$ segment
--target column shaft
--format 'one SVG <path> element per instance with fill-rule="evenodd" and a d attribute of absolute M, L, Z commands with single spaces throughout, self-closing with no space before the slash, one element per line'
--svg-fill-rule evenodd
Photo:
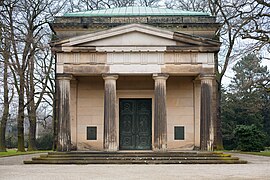
<path fill-rule="evenodd" d="M 57 75 L 58 86 L 58 121 L 57 125 L 58 129 L 57 138 L 57 150 L 60 151 L 70 151 L 71 149 L 71 145 L 70 116 L 70 81 L 73 77 L 70 75 Z"/>
<path fill-rule="evenodd" d="M 214 99 L 213 94 L 213 85 L 215 76 L 213 75 L 201 75 L 200 80 L 201 78 L 201 123 L 200 140 L 200 144 L 201 150 L 206 150 L 211 151 L 213 150 L 214 136 L 214 124 L 213 103 Z"/>
<path fill-rule="evenodd" d="M 111 75 L 107 74 L 102 76 L 105 81 L 104 98 L 104 150 L 107 151 L 117 151 L 117 142 L 116 123 L 116 80 L 118 79 L 118 75 Z"/>
<path fill-rule="evenodd" d="M 166 97 L 166 81 L 169 75 L 165 74 L 155 74 L 154 73 L 153 78 L 155 81 L 155 102 L 154 121 L 154 150 L 159 151 L 166 151 L 167 147 L 167 116 Z"/>

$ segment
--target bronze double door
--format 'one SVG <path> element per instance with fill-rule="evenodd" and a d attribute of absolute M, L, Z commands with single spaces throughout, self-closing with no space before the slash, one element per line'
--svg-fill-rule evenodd
<path fill-rule="evenodd" d="M 119 110 L 120 124 L 119 130 L 120 134 L 119 136 L 120 140 L 120 144 L 119 146 L 120 150 L 148 150 L 152 149 L 152 99 L 120 99 L 119 102 L 120 105 Z"/>

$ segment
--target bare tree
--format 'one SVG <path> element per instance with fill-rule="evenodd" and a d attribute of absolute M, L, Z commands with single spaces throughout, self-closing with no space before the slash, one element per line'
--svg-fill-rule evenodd
<path fill-rule="evenodd" d="M 270 52 L 270 4 L 269 0 L 268 2 L 264 0 L 255 0 L 254 4 L 249 4 L 249 5 L 250 10 L 252 5 L 253 7 L 255 3 L 257 7 L 255 11 L 251 12 L 248 17 L 241 17 L 243 18 L 247 18 L 251 19 L 250 23 L 242 29 L 242 37 L 245 39 L 252 39 L 257 41 L 257 49 L 261 49 L 265 47 L 266 47 L 267 51 Z M 270 57 L 263 57 L 266 58 L 270 61 Z"/>
<path fill-rule="evenodd" d="M 25 151 L 24 146 L 24 131 L 25 109 L 27 107 L 28 116 L 27 116 L 30 122 L 29 141 L 29 146 L 28 150 L 35 150 L 36 148 L 35 144 L 36 126 L 36 111 L 43 98 L 45 93 L 49 75 L 47 74 L 40 77 L 43 83 L 40 87 L 39 92 L 35 91 L 38 81 L 36 80 L 34 72 L 41 71 L 36 65 L 36 64 L 40 57 L 45 58 L 51 65 L 44 68 L 48 68 L 45 72 L 50 74 L 52 69 L 51 54 L 44 50 L 44 44 L 49 43 L 50 31 L 48 25 L 48 21 L 57 13 L 61 10 L 65 2 L 60 3 L 55 0 L 50 0 L 45 2 L 41 0 L 10 0 L 4 2 L 2 6 L 3 10 L 2 17 L 4 23 L 8 29 L 4 32 L 8 34 L 10 45 L 10 52 L 12 52 L 9 58 L 11 71 L 13 75 L 15 88 L 18 95 L 18 109 L 17 118 L 18 140 L 18 151 Z M 41 56 L 39 55 L 45 53 L 45 55 Z"/>
<path fill-rule="evenodd" d="M 137 0 L 139 1 L 135 4 L 138 4 L 140 6 L 152 7 L 159 6 L 158 3 L 161 1 L 159 0 Z"/>
<path fill-rule="evenodd" d="M 41 53 L 36 53 L 34 60 L 30 62 L 28 70 L 27 83 L 26 87 L 27 101 L 30 103 L 27 107 L 28 114 L 28 118 L 30 123 L 29 132 L 29 142 L 28 151 L 35 150 L 36 150 L 36 136 L 37 114 L 37 110 L 41 103 L 45 103 L 50 105 L 51 109 L 53 108 L 53 104 L 50 102 L 53 102 L 52 97 L 53 93 L 54 95 L 54 90 L 50 91 L 51 87 L 51 85 L 49 88 L 48 82 L 54 80 L 51 78 L 53 63 L 54 62 L 52 58 L 51 59 L 48 57 L 52 57 L 49 50 L 49 47 L 44 47 L 43 52 Z"/>
<path fill-rule="evenodd" d="M 29 131 L 29 141 L 28 151 L 36 150 L 36 140 L 37 118 L 37 111 L 41 103 L 46 103 L 50 105 L 51 109 L 53 109 L 53 104 L 47 102 L 50 102 L 54 101 L 51 98 L 54 93 L 54 90 L 50 91 L 53 88 L 54 84 L 48 85 L 54 81 L 54 76 L 52 76 L 53 71 L 54 57 L 49 48 L 48 43 L 50 40 L 51 32 L 47 24 L 49 19 L 57 12 L 61 9 L 58 7 L 54 8 L 53 4 L 58 2 L 54 0 L 49 1 L 51 2 L 43 3 L 40 1 L 34 4 L 29 0 L 25 5 L 25 7 L 29 6 L 31 2 L 33 7 L 32 12 L 38 15 L 37 20 L 35 23 L 37 31 L 35 31 L 32 46 L 35 50 L 34 55 L 28 65 L 27 78 L 26 85 L 27 103 L 27 108 L 29 123 L 30 124 Z M 52 13 L 45 13 L 47 12 L 54 12 Z"/>
<path fill-rule="evenodd" d="M 166 7 L 169 8 L 175 8 L 185 11 L 183 10 L 192 11 L 209 12 L 209 5 L 207 0 L 181 0 L 183 1 L 175 0 L 166 0 L 165 3 Z"/>
<path fill-rule="evenodd" d="M 145 6 L 149 4 L 150 5 L 160 0 L 152 0 L 148 1 L 148 0 L 143 1 L 139 0 L 138 1 L 134 0 L 80 0 L 76 1 L 70 0 L 67 1 L 66 1 L 65 5 L 67 12 L 86 11 L 102 9 L 106 8 L 123 7 L 138 5 L 138 4 L 143 5 Z"/>
<path fill-rule="evenodd" d="M 118 1 L 116 0 L 112 0 L 111 5 L 114 7 L 119 7 L 134 6 L 135 4 L 135 0 L 122 0 Z"/>
<path fill-rule="evenodd" d="M 1 118 L 0 127 L 0 152 L 5 151 L 6 151 L 6 143 L 5 138 L 7 122 L 8 121 L 9 113 L 10 102 L 12 99 L 12 95 L 10 99 L 9 98 L 9 94 L 8 75 L 8 71 L 10 52 L 10 45 L 7 37 L 2 33 L 5 32 L 5 28 L 2 23 L 2 25 L 0 34 L 1 40 L 0 53 L 1 59 L 0 63 L 3 64 L 3 91 L 4 89 L 3 98 L 3 113 Z"/>
<path fill-rule="evenodd" d="M 10 29 L 8 30 L 11 44 L 11 48 L 10 49 L 13 53 L 10 57 L 11 62 L 11 66 L 10 66 L 14 77 L 15 85 L 18 95 L 19 100 L 18 107 L 17 121 L 18 137 L 18 151 L 25 151 L 24 146 L 24 92 L 25 76 L 25 72 L 28 60 L 31 55 L 30 50 L 30 46 L 31 46 L 29 42 L 22 44 L 23 37 L 16 35 L 18 34 L 17 32 L 24 34 L 23 30 L 18 27 L 20 27 L 17 18 L 21 16 L 18 12 L 19 4 L 18 6 L 18 1 L 11 1 L 7 2 L 5 1 L 3 7 L 4 5 L 4 10 L 6 13 L 1 15 L 4 17 L 4 20 L 7 25 Z"/>

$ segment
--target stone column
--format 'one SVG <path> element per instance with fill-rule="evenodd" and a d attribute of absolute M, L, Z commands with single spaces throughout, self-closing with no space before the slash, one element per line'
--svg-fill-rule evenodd
<path fill-rule="evenodd" d="M 72 75 L 66 74 L 59 74 L 57 75 L 58 93 L 58 109 L 57 114 L 58 112 L 58 118 L 57 129 L 58 127 L 57 134 L 57 150 L 60 151 L 70 151 L 71 149 L 71 132 L 70 121 L 71 117 L 70 112 L 70 82 L 72 78 Z"/>
<path fill-rule="evenodd" d="M 214 102 L 213 90 L 213 86 L 215 79 L 215 75 L 211 74 L 204 74 L 200 75 L 201 83 L 201 110 L 200 125 L 201 129 L 200 134 L 200 146 L 201 150 L 204 150 L 213 151 L 214 135 L 214 118 L 213 109 L 214 107 L 212 106 Z"/>
<path fill-rule="evenodd" d="M 116 122 L 116 80 L 118 79 L 118 75 L 112 74 L 103 74 L 103 79 L 105 80 L 104 95 L 104 150 L 107 151 L 117 151 L 118 147 L 117 146 L 117 141 Z"/>
<path fill-rule="evenodd" d="M 169 76 L 168 74 L 153 74 L 153 78 L 155 81 L 155 99 L 154 118 L 154 150 L 157 151 L 166 151 L 167 147 L 167 117 L 166 98 L 166 81 Z"/>

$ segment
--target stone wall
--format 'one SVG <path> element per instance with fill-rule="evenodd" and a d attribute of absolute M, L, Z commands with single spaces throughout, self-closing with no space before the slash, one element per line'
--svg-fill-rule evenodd
<path fill-rule="evenodd" d="M 71 83 L 71 95 L 76 96 L 76 86 L 78 87 L 77 92 L 77 107 L 76 104 L 76 100 L 73 96 L 71 99 L 71 137 L 73 145 L 77 145 L 77 150 L 103 150 L 104 116 L 104 80 L 100 76 L 96 77 L 77 77 L 77 81 L 75 84 L 75 81 Z M 195 108 L 193 82 L 194 77 L 182 77 L 170 76 L 167 81 L 167 134 L 168 150 L 174 150 L 193 149 L 196 142 L 199 143 L 199 132 L 195 133 L 195 128 L 199 126 L 199 118 L 196 119 L 194 113 L 199 107 Z M 120 76 L 116 82 L 117 84 L 117 88 L 116 95 L 117 93 L 116 121 L 117 143 L 119 143 L 119 98 L 152 98 L 152 139 L 154 132 L 154 81 L 151 76 Z M 174 140 L 174 126 L 185 126 L 185 140 Z M 97 126 L 97 140 L 86 140 L 86 127 Z M 76 119 L 75 112 L 78 114 Z"/>
<path fill-rule="evenodd" d="M 215 22 L 215 17 L 213 16 L 152 16 L 142 17 L 144 16 L 140 17 L 55 17 L 54 22 L 50 25 L 57 33 L 57 38 L 62 39 L 72 37 L 89 33 L 94 32 L 105 30 L 110 28 L 122 25 L 135 23 L 138 24 L 147 24 L 156 27 L 173 31 L 183 32 L 209 38 L 213 38 L 216 30 L 218 28 L 219 24 Z"/>
<path fill-rule="evenodd" d="M 77 146 L 78 150 L 89 150 L 87 149 L 96 150 L 103 150 L 103 137 L 104 115 L 104 80 L 100 77 L 78 77 L 78 92 L 77 123 Z M 87 133 L 86 135 L 87 126 L 97 126 L 97 140 L 90 140 L 92 141 L 87 140 Z"/>
<path fill-rule="evenodd" d="M 194 103 L 193 98 L 194 100 L 193 87 L 193 77 L 170 77 L 167 81 L 167 112 L 168 122 L 167 126 L 168 136 L 168 149 L 174 150 L 185 149 L 193 149 L 195 144 L 194 127 L 195 127 L 194 118 Z M 185 140 L 174 140 L 174 126 L 184 126 L 185 132 Z"/>

